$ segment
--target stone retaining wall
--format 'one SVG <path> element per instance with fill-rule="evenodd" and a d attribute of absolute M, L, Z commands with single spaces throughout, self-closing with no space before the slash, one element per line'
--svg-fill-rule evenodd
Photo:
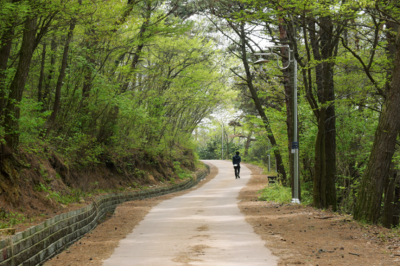
<path fill-rule="evenodd" d="M 107 212 L 114 212 L 118 204 L 129 201 L 164 195 L 170 193 L 187 189 L 193 187 L 209 173 L 209 166 L 207 165 L 207 169 L 197 173 L 197 178 L 192 178 L 187 181 L 177 184 L 171 186 L 126 193 L 116 193 L 97 197 L 92 204 L 77 210 L 55 216 L 38 225 L 32 227 L 9 238 L 0 241 L 0 266 L 35 265 L 40 265 L 48 259 L 57 254 L 95 228 L 100 220 L 104 217 Z"/>

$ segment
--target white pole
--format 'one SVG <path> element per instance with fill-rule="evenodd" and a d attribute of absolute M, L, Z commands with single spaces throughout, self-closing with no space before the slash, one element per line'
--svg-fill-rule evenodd
<path fill-rule="evenodd" d="M 223 144 L 224 146 L 223 139 L 223 124 L 222 122 L 222 127 L 221 142 L 221 150 L 222 148 L 221 153 L 221 160 L 223 160 Z"/>
<path fill-rule="evenodd" d="M 298 190 L 299 180 L 299 169 L 298 165 L 299 157 L 299 146 L 297 137 L 298 133 L 298 123 L 297 118 L 298 120 L 297 99 L 297 62 L 295 58 L 294 60 L 294 83 L 293 90 L 294 112 L 294 135 L 293 139 L 292 148 L 294 151 L 294 196 L 292 200 L 292 203 L 300 203 Z"/>
<path fill-rule="evenodd" d="M 287 69 L 291 63 L 294 62 L 294 81 L 293 90 L 294 112 L 293 110 L 294 118 L 294 133 L 291 152 L 294 154 L 294 174 L 293 178 L 294 184 L 294 194 L 292 199 L 292 203 L 300 203 L 299 196 L 299 145 L 297 137 L 298 133 L 298 123 L 297 118 L 298 120 L 297 99 L 297 62 L 293 54 L 293 61 L 291 61 L 290 57 L 290 53 L 292 53 L 295 51 L 289 50 L 289 57 L 289 62 L 287 66 L 280 66 L 278 61 L 278 67 L 281 69 Z M 271 48 L 279 48 L 286 47 L 289 49 L 289 44 L 282 46 L 266 46 L 271 50 Z M 275 53 L 271 52 L 270 53 L 255 53 L 255 55 L 265 56 L 270 55 Z M 254 64 L 261 64 L 265 62 L 262 60 L 257 60 Z M 277 162 L 275 166 L 277 172 Z M 275 160 L 276 162 L 276 157 Z"/>

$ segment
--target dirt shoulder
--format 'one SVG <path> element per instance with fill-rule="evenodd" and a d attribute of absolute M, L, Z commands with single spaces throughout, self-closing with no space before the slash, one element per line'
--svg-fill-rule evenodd
<path fill-rule="evenodd" d="M 118 245 L 119 241 L 124 238 L 139 224 L 151 209 L 162 201 L 178 196 L 183 195 L 205 184 L 215 177 L 218 173 L 218 169 L 214 166 L 210 164 L 210 174 L 196 186 L 187 190 L 157 197 L 142 200 L 126 202 L 118 206 L 114 214 L 102 223 L 97 226 L 92 232 L 87 234 L 79 241 L 72 245 L 67 249 L 44 264 L 46 266 L 61 266 L 102 265 L 103 261 L 111 256 L 114 250 Z"/>
<path fill-rule="evenodd" d="M 238 198 L 240 200 L 239 207 L 241 211 L 246 217 L 246 221 L 252 225 L 254 230 L 265 242 L 266 247 L 280 258 L 279 266 L 307 265 L 312 266 L 332 265 L 371 266 L 376 265 L 387 266 L 400 265 L 400 246 L 399 235 L 390 230 L 376 226 L 364 226 L 354 221 L 348 216 L 343 216 L 326 211 L 317 210 L 313 208 L 300 205 L 283 205 L 258 200 L 258 191 L 264 188 L 268 183 L 268 177 L 262 174 L 262 169 L 256 166 L 245 164 L 252 172 L 252 177 L 247 186 L 242 189 Z"/>

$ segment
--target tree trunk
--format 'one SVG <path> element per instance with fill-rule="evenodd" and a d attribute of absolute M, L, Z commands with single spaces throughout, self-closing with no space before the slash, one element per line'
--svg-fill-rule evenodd
<path fill-rule="evenodd" d="M 56 56 L 57 46 L 56 39 L 55 35 L 51 41 L 50 67 L 49 72 L 45 81 L 45 86 L 42 97 L 43 102 L 42 111 L 46 111 L 49 107 L 50 103 L 50 92 L 51 82 L 53 78 L 53 75 L 55 71 Z"/>
<path fill-rule="evenodd" d="M 6 72 L 9 58 L 12 46 L 12 38 L 14 31 L 13 27 L 9 27 L 4 33 L 1 40 L 2 40 L 0 48 L 0 118 L 2 117 L 6 103 L 5 97 L 6 95 Z"/>
<path fill-rule="evenodd" d="M 140 29 L 138 39 L 139 44 L 136 48 L 134 56 L 130 66 L 128 74 L 126 79 L 122 86 L 121 85 L 120 91 L 123 93 L 127 91 L 131 82 L 135 85 L 135 71 L 139 62 L 142 50 L 144 48 L 147 31 L 149 26 L 152 13 L 153 9 L 152 10 L 151 2 L 147 2 L 145 11 L 146 13 L 144 17 L 144 21 Z M 108 142 L 113 133 L 117 123 L 119 114 L 119 106 L 115 106 L 111 108 L 104 124 L 101 125 L 98 133 L 97 138 L 99 142 Z M 133 80 L 131 77 L 133 74 Z M 104 128 L 107 126 L 108 128 Z"/>
<path fill-rule="evenodd" d="M 397 175 L 397 171 L 393 169 L 392 165 L 389 178 L 387 180 L 387 185 L 385 191 L 384 208 L 382 216 L 382 225 L 387 228 L 392 228 L 392 225 L 394 225 L 394 216 L 395 206 L 394 202 L 395 192 L 395 187 L 398 182 L 399 178 Z"/>
<path fill-rule="evenodd" d="M 398 172 L 399 179 L 395 185 L 394 191 L 395 189 L 394 196 L 394 209 L 393 222 L 393 226 L 395 226 L 395 227 L 399 225 L 400 206 L 400 176 Z"/>
<path fill-rule="evenodd" d="M 314 207 L 319 208 L 324 208 L 326 205 L 324 198 L 326 191 L 326 182 L 324 173 L 326 172 L 325 166 L 325 141 L 324 137 L 325 127 L 324 125 L 326 109 L 323 106 L 319 111 L 318 124 L 318 128 L 315 145 L 315 159 L 313 189 L 313 203 Z"/>
<path fill-rule="evenodd" d="M 18 63 L 17 70 L 9 89 L 8 102 L 5 111 L 5 117 L 3 125 L 5 129 L 5 138 L 7 145 L 13 149 L 17 148 L 19 141 L 19 123 L 20 111 L 19 104 L 22 99 L 22 97 L 29 71 L 34 50 L 37 22 L 37 18 L 27 18 L 24 24 L 24 28 L 22 42 L 20 50 L 19 62 Z"/>
<path fill-rule="evenodd" d="M 20 184 L 19 177 L 20 177 L 19 172 L 15 167 L 10 157 L 6 155 L 4 159 L 4 151 L 1 151 L 3 158 L 1 158 L 1 162 L 0 169 L 1 167 L 0 176 L 0 193 L 5 194 L 6 198 L 11 204 L 13 206 L 17 206 L 20 194 L 21 194 L 20 189 L 19 182 Z"/>
<path fill-rule="evenodd" d="M 128 89 L 130 82 L 133 82 L 134 85 L 136 76 L 134 73 L 138 65 L 142 50 L 143 50 L 145 43 L 146 36 L 148 29 L 152 12 L 151 10 L 151 6 L 148 2 L 147 7 L 146 14 L 144 18 L 143 24 L 141 26 L 137 39 L 139 43 L 135 51 L 134 56 L 131 63 L 127 79 L 123 85 L 121 89 L 121 92 L 126 92 Z M 135 77 L 132 80 L 131 76 Z"/>
<path fill-rule="evenodd" d="M 8 26 L 4 29 L 3 34 L 1 37 L 0 46 L 0 121 L 2 121 L 4 113 L 4 110 L 7 104 L 6 95 L 7 88 L 6 79 L 6 72 L 8 64 L 8 60 L 10 56 L 12 45 L 12 41 L 14 37 L 14 32 L 16 21 L 18 16 L 15 11 L 14 14 L 9 18 L 8 22 Z M 15 4 L 22 0 L 12 0 L 10 3 Z"/>
<path fill-rule="evenodd" d="M 75 21 L 72 21 L 68 32 L 67 37 L 64 48 L 62 62 L 61 61 L 60 73 L 57 82 L 55 94 L 55 99 L 52 113 L 49 118 L 46 124 L 47 131 L 46 134 L 49 134 L 54 125 L 60 106 L 61 94 L 61 90 L 66 73 L 67 63 L 68 62 L 69 46 L 72 39 L 73 33 L 75 26 Z"/>
<path fill-rule="evenodd" d="M 247 157 L 248 155 L 248 150 L 251 142 L 251 138 L 253 133 L 252 129 L 247 136 L 246 142 L 245 146 L 244 157 Z"/>
<path fill-rule="evenodd" d="M 97 48 L 100 41 L 99 37 L 95 30 L 88 30 L 86 33 L 86 37 L 89 41 L 86 44 L 87 51 L 89 51 L 86 56 L 87 63 L 84 67 L 84 73 L 85 73 L 83 86 L 82 89 L 82 103 L 81 103 L 83 111 L 86 114 L 87 107 L 91 89 L 93 85 L 93 75 L 95 67 L 96 61 L 96 54 L 95 52 Z"/>
<path fill-rule="evenodd" d="M 42 102 L 42 93 L 43 85 L 44 75 L 44 71 L 46 55 L 46 45 L 47 44 L 43 43 L 43 48 L 41 62 L 40 74 L 39 78 L 38 91 L 38 101 L 39 103 Z"/>
<path fill-rule="evenodd" d="M 326 169 L 325 167 L 326 183 L 326 206 L 323 207 L 332 207 L 333 212 L 337 210 L 336 187 L 335 188 L 336 178 L 336 118 L 334 100 L 333 70 L 333 66 L 331 69 L 331 74 L 329 75 L 330 83 L 328 86 L 331 88 L 328 93 L 327 101 L 331 103 L 326 107 L 325 118 L 325 161 Z"/>
<path fill-rule="evenodd" d="M 400 40 L 400 32 L 398 29 L 396 40 L 396 51 L 395 64 L 392 76 L 391 86 L 387 93 L 385 102 L 375 134 L 373 145 L 366 169 L 362 178 L 358 195 L 354 214 L 354 218 L 359 221 L 363 220 L 377 224 L 380 214 L 382 196 L 385 180 L 389 173 L 391 162 L 395 149 L 396 139 L 400 129 Z"/>
<path fill-rule="evenodd" d="M 317 116 L 318 129 L 315 146 L 315 166 L 313 188 L 313 203 L 316 208 L 327 208 L 331 207 L 335 212 L 337 207 L 335 182 L 336 178 L 336 126 L 334 100 L 333 67 L 335 63 L 329 62 L 337 45 L 338 40 L 333 38 L 333 24 L 330 17 L 323 17 L 319 19 L 324 28 L 319 31 L 320 39 L 317 39 L 316 34 L 315 23 L 311 20 L 309 24 L 310 36 L 310 41 L 313 53 L 314 59 L 321 62 L 315 68 L 316 73 L 317 97 L 320 104 L 318 112 L 316 112 Z"/>
<path fill-rule="evenodd" d="M 82 104 L 83 110 L 86 110 L 86 108 L 88 104 L 88 100 L 92 86 L 93 68 L 94 68 L 95 60 L 93 57 L 89 56 L 88 56 L 87 60 L 89 65 L 87 66 L 85 66 L 85 68 L 84 73 L 85 71 L 84 81 L 82 89 Z"/>

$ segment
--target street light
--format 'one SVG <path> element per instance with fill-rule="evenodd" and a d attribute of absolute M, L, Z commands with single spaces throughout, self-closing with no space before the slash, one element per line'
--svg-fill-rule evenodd
<path fill-rule="evenodd" d="M 221 138 L 221 160 L 223 160 L 223 148 L 224 144 L 223 139 L 223 135 L 224 131 L 223 122 L 221 122 L 222 129 Z"/>
<path fill-rule="evenodd" d="M 291 60 L 291 56 L 293 52 L 288 45 L 281 45 L 277 46 L 267 46 L 270 52 L 268 53 L 255 53 L 255 55 L 260 57 L 254 64 L 260 65 L 260 71 L 262 71 L 262 64 L 269 62 L 269 60 L 262 58 L 262 56 L 272 55 L 276 57 L 277 63 L 277 67 L 283 70 L 288 68 L 293 61 L 294 64 L 294 84 L 293 89 L 294 111 L 294 133 L 291 152 L 294 154 L 294 194 L 292 199 L 292 203 L 300 203 L 298 192 L 299 178 L 299 143 L 297 139 L 298 124 L 297 117 L 297 62 L 293 55 Z M 289 61 L 287 66 L 279 66 L 279 55 L 272 51 L 273 48 L 289 48 Z"/>

